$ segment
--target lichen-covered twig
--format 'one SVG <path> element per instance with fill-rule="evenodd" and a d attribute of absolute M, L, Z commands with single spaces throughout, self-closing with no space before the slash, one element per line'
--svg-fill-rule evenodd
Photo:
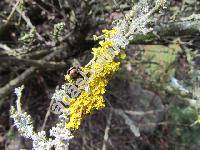
<path fill-rule="evenodd" d="M 27 24 L 32 30 L 36 30 L 36 28 L 32 23 L 30 19 L 26 16 L 25 12 L 20 10 L 20 8 L 16 8 L 17 11 L 22 17 Z M 43 37 L 36 31 L 36 35 L 39 40 L 41 41 L 45 41 Z"/>
<path fill-rule="evenodd" d="M 15 93 L 17 96 L 17 98 L 16 103 L 17 107 L 11 106 L 11 111 L 10 109 L 11 116 L 14 120 L 14 126 L 16 126 L 21 135 L 25 137 L 33 140 L 33 150 L 51 150 L 49 149 L 54 148 L 57 150 L 68 150 L 69 140 L 73 138 L 72 134 L 71 134 L 70 130 L 66 129 L 65 127 L 65 123 L 68 119 L 68 114 L 67 112 L 62 115 L 60 115 L 60 119 L 58 123 L 53 127 L 50 130 L 50 138 L 48 138 L 46 132 L 44 131 L 36 132 L 33 130 L 33 126 L 31 116 L 29 115 L 25 112 L 23 112 L 21 105 L 21 101 L 22 91 L 24 87 L 22 86 L 20 87 L 15 89 Z"/>
<path fill-rule="evenodd" d="M 139 35 L 143 35 L 148 33 L 152 31 L 152 28 L 148 24 L 153 20 L 149 17 L 158 10 L 164 5 L 165 0 L 155 0 L 155 3 L 152 5 L 149 4 L 150 0 L 141 0 L 138 4 L 134 6 L 130 12 L 124 18 L 117 21 L 114 26 L 111 30 L 103 30 L 103 40 L 99 42 L 99 47 L 91 49 L 94 56 L 91 62 L 85 67 L 77 68 L 75 67 L 73 71 L 77 71 L 77 76 L 80 74 L 84 79 L 73 79 L 70 77 L 77 77 L 72 75 L 71 71 L 64 77 L 71 83 L 66 83 L 62 85 L 60 89 L 56 89 L 54 94 L 51 99 L 57 102 L 66 103 L 67 108 L 63 106 L 62 115 L 60 116 L 60 120 L 55 127 L 50 130 L 50 136 L 56 137 L 53 139 L 48 139 L 45 132 L 43 131 L 36 133 L 33 130 L 31 121 L 30 116 L 23 112 L 20 105 L 18 105 L 17 110 L 13 107 L 11 113 L 17 127 L 22 135 L 33 140 L 33 148 L 36 149 L 40 146 L 40 149 L 48 149 L 54 146 L 58 150 L 63 149 L 61 148 L 67 149 L 68 144 L 71 137 L 70 130 L 78 129 L 80 125 L 83 118 L 97 110 L 101 109 L 105 107 L 105 103 L 103 95 L 106 91 L 106 87 L 109 80 L 112 76 L 119 68 L 121 61 L 126 56 L 124 51 L 131 40 L 135 38 Z M 117 110 L 113 110 L 113 112 L 119 115 L 124 119 L 126 124 L 128 125 L 135 136 L 140 136 L 139 129 L 135 126 L 133 121 L 123 111 Z M 109 128 L 107 126 L 105 133 L 104 139 L 108 141 L 108 134 Z M 111 124 L 111 115 L 108 121 L 108 126 Z M 45 60 L 52 56 L 49 56 L 43 60 Z M 64 140 L 66 140 L 66 145 L 64 145 Z"/>
<path fill-rule="evenodd" d="M 81 68 L 84 74 L 88 74 L 88 80 L 81 83 L 85 85 L 84 89 L 82 85 L 79 91 L 81 91 L 79 96 L 71 98 L 64 96 L 64 101 L 69 103 L 69 108 L 65 108 L 70 111 L 70 120 L 67 124 L 67 128 L 78 129 L 80 125 L 83 118 L 89 114 L 97 110 L 101 109 L 105 107 L 105 102 L 103 96 L 106 91 L 106 87 L 112 75 L 116 73 L 120 66 L 121 60 L 126 57 L 125 50 L 128 44 L 133 40 L 139 35 L 144 35 L 152 31 L 152 29 L 149 24 L 152 22 L 152 18 L 150 16 L 164 6 L 165 0 L 155 0 L 151 6 L 149 0 L 141 0 L 126 14 L 124 18 L 120 19 L 113 23 L 113 27 L 112 30 L 103 30 L 102 40 L 99 42 L 99 46 L 96 48 L 92 48 L 93 59 L 85 66 Z M 68 81 L 73 83 L 69 75 L 68 74 L 65 76 Z M 75 80 L 75 83 L 78 87 L 78 84 Z M 138 137 L 139 134 L 135 132 Z M 59 100 L 62 101 L 63 97 Z M 126 115 L 123 115 L 124 118 Z"/>

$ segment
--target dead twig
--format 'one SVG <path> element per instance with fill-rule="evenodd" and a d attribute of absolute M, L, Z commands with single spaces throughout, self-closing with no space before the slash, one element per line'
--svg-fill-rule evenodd
<path fill-rule="evenodd" d="M 7 18 L 6 23 L 7 25 L 10 21 L 10 20 L 12 17 L 18 5 L 20 4 L 21 0 L 17 0 L 16 4 L 13 6 L 15 7 L 13 7 L 11 12 Z"/>
<path fill-rule="evenodd" d="M 120 116 L 125 120 L 125 124 L 129 126 L 131 131 L 132 131 L 133 134 L 137 137 L 141 136 L 140 135 L 139 129 L 134 125 L 135 123 L 125 114 L 123 110 L 117 109 L 112 109 L 114 113 Z"/>
<path fill-rule="evenodd" d="M 151 114 L 158 113 L 165 111 L 165 109 L 150 110 L 148 111 L 139 111 L 125 110 L 117 109 L 115 108 L 116 111 L 123 111 L 128 114 L 131 115 L 136 115 L 140 116 L 147 115 Z"/>
<path fill-rule="evenodd" d="M 106 150 L 106 144 L 108 140 L 109 136 L 108 134 L 110 129 L 111 122 L 112 116 L 112 112 L 110 112 L 108 117 L 106 126 L 104 134 L 104 139 L 103 143 L 102 150 Z"/>
<path fill-rule="evenodd" d="M 50 117 L 51 112 L 51 108 L 54 102 L 54 101 L 52 98 L 49 106 L 47 110 L 47 112 L 45 116 L 41 130 L 44 131 L 49 115 Z M 42 76 L 41 81 L 43 82 L 45 90 L 46 95 L 48 96 L 47 86 L 46 85 L 44 81 L 44 79 Z"/>
<path fill-rule="evenodd" d="M 38 68 L 34 67 L 31 67 L 27 69 L 21 74 L 14 79 L 10 81 L 4 86 L 0 88 L 0 96 L 1 98 L 5 95 L 10 91 L 14 89 L 17 85 L 21 84 L 31 76 L 31 74 L 33 74 L 36 70 Z M 47 61 L 51 60 L 54 56 L 63 51 L 63 49 L 67 47 L 66 43 L 65 45 L 59 47 L 51 53 L 44 57 L 42 60 Z"/>

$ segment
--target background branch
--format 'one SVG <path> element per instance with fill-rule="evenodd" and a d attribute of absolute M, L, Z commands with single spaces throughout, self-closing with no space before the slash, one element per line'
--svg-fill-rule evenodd
<path fill-rule="evenodd" d="M 133 39 L 131 43 L 134 44 L 138 44 L 151 43 L 157 41 L 159 41 L 156 43 L 163 43 L 164 38 L 173 37 L 190 36 L 195 36 L 200 34 L 200 20 L 196 20 L 196 21 L 191 20 L 189 21 L 174 22 L 164 23 L 160 23 L 160 24 L 155 26 L 153 30 L 153 32 L 148 33 L 145 35 L 138 35 Z M 163 42 L 159 42 L 160 39 Z"/>
<path fill-rule="evenodd" d="M 14 79 L 13 79 L 8 83 L 4 86 L 0 88 L 0 95 L 1 99 L 4 95 L 8 94 L 8 92 L 12 91 L 14 88 L 20 84 L 24 84 L 22 83 L 29 78 L 30 78 L 30 76 L 34 73 L 37 68 L 35 67 L 31 67 L 27 69 L 22 73 L 22 74 L 18 76 Z M 63 45 L 65 46 L 56 47 L 58 48 L 51 53 L 46 56 L 42 59 L 40 60 L 44 61 L 48 61 L 50 60 L 55 56 L 63 51 L 63 49 L 66 49 L 67 45 Z"/>

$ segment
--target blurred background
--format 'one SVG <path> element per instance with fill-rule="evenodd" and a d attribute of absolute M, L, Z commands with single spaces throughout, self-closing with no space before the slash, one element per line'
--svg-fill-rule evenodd
<path fill-rule="evenodd" d="M 145 35 L 140 35 L 130 43 L 126 50 L 127 58 L 123 60 L 121 69 L 111 80 L 107 88 L 107 93 L 105 94 L 106 108 L 103 109 L 85 118 L 81 125 L 80 129 L 74 132 L 75 137 L 70 143 L 70 150 L 161 150 L 182 150 L 187 149 L 194 150 L 198 150 L 200 146 L 200 119 L 199 115 L 200 85 L 200 14 L 200 0 L 168 0 L 166 9 L 152 17 L 152 23 L 153 31 Z M 91 48 L 97 46 L 98 42 L 93 39 L 93 35 L 100 36 L 102 29 L 111 29 L 113 21 L 121 18 L 138 0 L 0 0 L 0 37 L 0 150 L 8 150 L 31 149 L 31 141 L 20 136 L 13 125 L 13 121 L 9 116 L 10 105 L 14 105 L 16 97 L 13 93 L 15 87 L 25 84 L 22 101 L 23 105 L 23 110 L 27 112 L 32 116 L 34 126 L 36 131 L 43 129 L 47 130 L 56 123 L 58 117 L 50 112 L 51 97 L 56 87 L 64 83 L 64 76 L 69 68 L 76 64 L 83 66 L 93 57 L 90 53 Z M 133 132 L 134 125 L 140 129 L 140 137 L 136 137 Z M 153 20 L 154 16 L 158 20 Z"/>

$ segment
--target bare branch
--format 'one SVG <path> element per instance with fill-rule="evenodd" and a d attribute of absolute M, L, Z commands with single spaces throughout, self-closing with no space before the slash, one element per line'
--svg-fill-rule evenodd
<path fill-rule="evenodd" d="M 121 116 L 125 121 L 125 124 L 129 126 L 131 131 L 132 131 L 133 134 L 137 137 L 141 136 L 140 135 L 139 129 L 134 125 L 135 123 L 125 114 L 123 110 L 117 109 L 113 109 L 114 113 Z"/>
<path fill-rule="evenodd" d="M 21 1 L 22 0 L 17 0 L 16 4 L 13 6 L 15 7 L 13 7 L 11 12 L 7 18 L 6 23 L 7 25 L 10 21 L 10 20 L 12 17 L 17 7 Z"/>
<path fill-rule="evenodd" d="M 106 144 L 108 140 L 109 136 L 108 135 L 110 128 L 112 116 L 112 112 L 110 112 L 108 117 L 106 126 L 104 134 L 104 139 L 103 143 L 102 150 L 106 150 Z"/>
<path fill-rule="evenodd" d="M 10 91 L 14 89 L 15 87 L 23 82 L 29 78 L 27 77 L 30 77 L 33 72 L 36 72 L 34 71 L 38 68 L 34 67 L 31 67 L 29 68 L 22 73 L 22 74 L 18 76 L 14 79 L 12 80 L 4 86 L 0 88 L 0 96 L 1 98 L 5 95 Z M 47 61 L 51 59 L 56 55 L 62 51 L 64 51 L 62 50 L 68 46 L 65 45 L 63 46 L 61 46 L 59 47 L 51 53 L 44 57 L 42 60 Z"/>
<path fill-rule="evenodd" d="M 13 62 L 19 64 L 19 63 L 21 64 L 25 64 L 37 67 L 44 68 L 63 68 L 67 65 L 63 62 L 55 62 L 49 61 L 49 62 L 42 60 L 36 60 L 26 59 L 14 57 L 10 57 L 6 56 L 7 57 L 0 57 L 0 62 L 7 62 L 5 63 Z"/>

